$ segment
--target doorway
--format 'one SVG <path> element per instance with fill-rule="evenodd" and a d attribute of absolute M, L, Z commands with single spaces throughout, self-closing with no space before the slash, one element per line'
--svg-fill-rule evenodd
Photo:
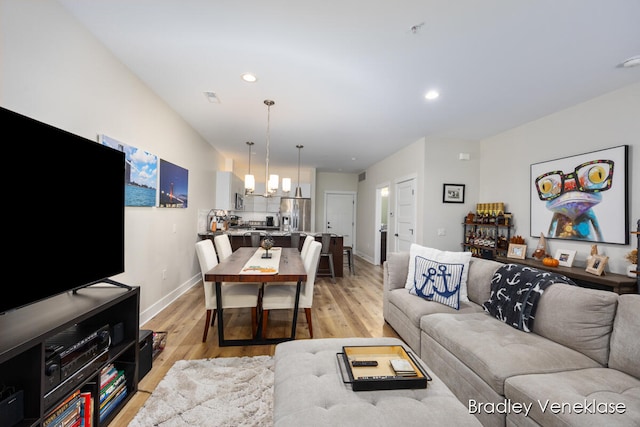
<path fill-rule="evenodd" d="M 325 192 L 325 217 L 324 232 L 332 233 L 343 236 L 343 246 L 351 246 L 355 252 L 355 223 L 356 201 L 356 192 Z"/>
<path fill-rule="evenodd" d="M 416 242 L 416 237 L 417 233 L 416 226 L 416 178 L 412 177 L 396 182 L 395 186 L 396 190 L 395 217 L 395 251 L 404 251 L 409 252 L 411 244 Z"/>
<path fill-rule="evenodd" d="M 389 212 L 389 183 L 380 184 L 376 189 L 376 205 L 374 227 L 374 265 L 382 265 L 386 259 L 387 249 L 387 236 Z"/>

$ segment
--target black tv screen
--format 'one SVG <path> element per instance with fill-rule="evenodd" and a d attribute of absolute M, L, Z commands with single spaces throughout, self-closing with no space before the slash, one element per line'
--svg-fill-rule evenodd
<path fill-rule="evenodd" d="M 0 298 L 0 314 L 64 292 L 79 288 L 124 272 L 124 202 L 125 156 L 122 152 L 0 107 L 0 114 L 5 144 L 5 164 L 3 168 L 5 232 L 3 238 L 5 251 L 8 255 L 3 273 L 3 292 Z"/>

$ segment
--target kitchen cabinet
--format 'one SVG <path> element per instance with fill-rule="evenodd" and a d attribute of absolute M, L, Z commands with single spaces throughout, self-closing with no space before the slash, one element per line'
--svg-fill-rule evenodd
<path fill-rule="evenodd" d="M 231 172 L 225 171 L 218 171 L 216 174 L 216 190 L 215 197 L 216 203 L 215 208 L 230 211 L 236 210 L 236 193 L 243 194 L 244 190 L 244 185 L 243 181 Z"/>

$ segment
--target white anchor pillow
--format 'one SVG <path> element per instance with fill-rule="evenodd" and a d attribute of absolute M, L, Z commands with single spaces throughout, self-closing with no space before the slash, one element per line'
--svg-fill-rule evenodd
<path fill-rule="evenodd" d="M 471 252 L 458 252 L 442 251 L 432 248 L 412 244 L 410 248 L 410 257 L 409 270 L 405 287 L 412 294 L 447 305 L 458 310 L 460 301 L 468 301 L 467 292 L 467 281 Z"/>

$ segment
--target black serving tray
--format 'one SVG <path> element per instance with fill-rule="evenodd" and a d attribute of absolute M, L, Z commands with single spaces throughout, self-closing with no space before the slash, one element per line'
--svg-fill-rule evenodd
<path fill-rule="evenodd" d="M 343 382 L 352 385 L 352 391 L 392 390 L 397 389 L 422 389 L 427 388 L 427 383 L 431 378 L 422 367 L 414 354 L 405 350 L 403 346 L 399 345 L 386 346 L 344 346 L 342 352 L 336 354 Z M 389 361 L 398 358 L 408 360 L 415 371 L 416 376 L 397 376 L 391 367 Z M 378 366 L 366 367 L 355 367 L 350 363 L 354 360 L 374 360 L 378 362 Z"/>

